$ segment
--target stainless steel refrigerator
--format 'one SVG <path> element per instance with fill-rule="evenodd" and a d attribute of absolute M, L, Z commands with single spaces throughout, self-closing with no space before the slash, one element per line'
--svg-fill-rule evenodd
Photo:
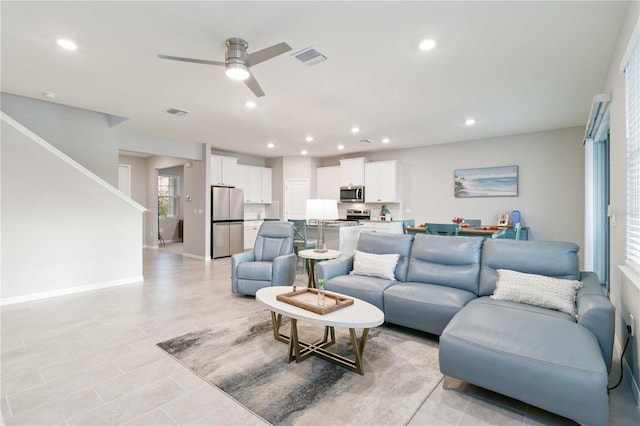
<path fill-rule="evenodd" d="M 211 238 L 211 258 L 227 257 L 244 251 L 244 199 L 243 190 L 235 188 L 212 186 L 211 209 L 212 215 Z"/>

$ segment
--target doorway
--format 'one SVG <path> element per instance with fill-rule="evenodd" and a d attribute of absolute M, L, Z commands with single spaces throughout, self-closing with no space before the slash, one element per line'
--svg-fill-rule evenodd
<path fill-rule="evenodd" d="M 158 170 L 157 183 L 157 195 L 158 227 L 157 231 L 159 248 L 177 254 L 183 254 L 183 216 L 184 172 L 183 166 L 175 166 Z"/>
<path fill-rule="evenodd" d="M 285 179 L 285 203 L 284 220 L 293 219 L 305 219 L 306 202 L 309 197 L 309 180 L 305 179 Z"/>

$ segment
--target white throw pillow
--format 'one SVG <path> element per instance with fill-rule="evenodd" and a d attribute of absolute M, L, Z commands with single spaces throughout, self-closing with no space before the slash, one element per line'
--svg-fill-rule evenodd
<path fill-rule="evenodd" d="M 576 317 L 576 296 L 577 292 L 582 286 L 581 281 L 561 279 L 503 269 L 497 269 L 498 279 L 496 284 L 496 288 L 491 298 L 499 300 L 505 300 L 539 306 L 564 312 Z"/>
<path fill-rule="evenodd" d="M 356 250 L 354 255 L 353 270 L 349 273 L 352 275 L 359 275 L 383 278 L 395 281 L 395 269 L 399 259 L 399 254 L 373 254 Z"/>

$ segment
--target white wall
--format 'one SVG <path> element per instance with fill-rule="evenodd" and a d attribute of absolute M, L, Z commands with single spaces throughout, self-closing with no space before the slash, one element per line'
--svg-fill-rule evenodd
<path fill-rule="evenodd" d="M 449 223 L 454 216 L 480 220 L 487 224 L 496 224 L 500 212 L 516 209 L 521 211 L 523 224 L 530 227 L 529 239 L 572 241 L 582 246 L 584 237 L 584 155 L 582 141 L 585 128 L 577 127 L 458 143 L 428 146 L 412 149 L 383 151 L 354 155 L 367 157 L 369 161 L 400 160 L 402 169 L 402 212 L 395 212 L 391 206 L 394 217 L 409 219 L 414 218 L 416 223 L 433 222 Z M 455 169 L 464 169 L 508 165 L 519 165 L 519 196 L 513 197 L 454 198 L 453 175 Z M 340 164 L 337 157 L 323 161 L 325 166 Z"/>
<path fill-rule="evenodd" d="M 620 30 L 620 34 L 603 88 L 603 92 L 611 92 L 610 121 L 610 202 L 616 217 L 616 225 L 610 227 L 611 267 L 610 279 L 611 285 L 611 299 L 617 309 L 616 334 L 617 332 L 616 345 L 621 349 L 626 336 L 623 330 L 623 318 L 632 313 L 635 317 L 636 330 L 640 325 L 640 279 L 636 275 L 635 283 L 624 275 L 617 266 L 625 264 L 626 224 L 626 90 L 625 76 L 619 69 L 626 50 L 632 38 L 632 34 L 639 24 L 640 2 L 630 2 L 624 25 Z M 631 368 L 635 382 L 634 386 L 636 398 L 638 398 L 638 384 L 640 384 L 640 340 L 636 336 L 629 346 L 628 353 L 625 357 L 627 363 Z"/>
<path fill-rule="evenodd" d="M 143 208 L 108 184 L 13 120 L 3 116 L 1 150 L 1 192 L 2 196 L 1 241 L 2 263 L 1 282 L 2 304 L 12 303 L 56 295 L 134 282 L 142 281 L 142 245 L 140 240 Z"/>
<path fill-rule="evenodd" d="M 110 184 L 117 188 L 117 174 L 118 146 L 112 134 L 112 129 L 109 124 L 109 115 L 9 94 L 0 93 L 0 106 L 1 110 L 42 138 Z"/>

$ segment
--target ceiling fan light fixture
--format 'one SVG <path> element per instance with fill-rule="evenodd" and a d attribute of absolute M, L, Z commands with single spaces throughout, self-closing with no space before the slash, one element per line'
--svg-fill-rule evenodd
<path fill-rule="evenodd" d="M 250 75 L 246 65 L 239 63 L 226 63 L 226 69 L 225 73 L 230 79 L 239 81 L 246 80 Z"/>

